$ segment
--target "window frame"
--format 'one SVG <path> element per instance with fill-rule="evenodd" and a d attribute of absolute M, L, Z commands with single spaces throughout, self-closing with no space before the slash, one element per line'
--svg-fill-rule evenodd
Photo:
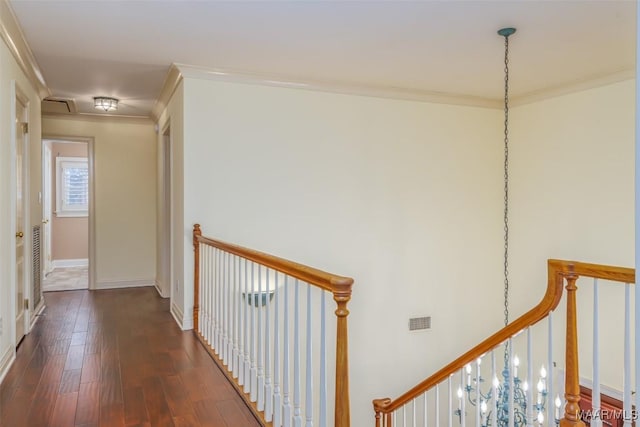
<path fill-rule="evenodd" d="M 64 157 L 60 156 L 56 158 L 56 209 L 55 213 L 57 217 L 88 217 L 89 193 L 89 179 L 88 172 L 89 166 L 87 157 Z M 65 197 L 65 189 L 63 185 L 63 173 L 65 169 L 69 169 L 72 168 L 81 168 L 87 170 L 87 203 L 78 207 L 71 207 L 64 203 Z"/>

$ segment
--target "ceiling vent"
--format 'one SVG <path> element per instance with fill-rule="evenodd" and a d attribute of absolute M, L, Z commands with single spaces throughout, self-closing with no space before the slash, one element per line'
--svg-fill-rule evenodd
<path fill-rule="evenodd" d="M 75 101 L 73 99 L 55 98 L 51 97 L 49 98 L 45 98 L 42 102 L 42 113 L 45 114 L 49 113 L 50 114 L 72 114 L 77 113 L 77 109 Z"/>

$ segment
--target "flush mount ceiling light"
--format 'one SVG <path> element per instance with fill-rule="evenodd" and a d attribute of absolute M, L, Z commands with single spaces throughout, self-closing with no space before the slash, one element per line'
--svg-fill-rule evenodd
<path fill-rule="evenodd" d="M 104 110 L 105 112 L 117 110 L 119 100 L 115 98 L 109 97 L 94 97 L 94 107 L 100 110 Z"/>

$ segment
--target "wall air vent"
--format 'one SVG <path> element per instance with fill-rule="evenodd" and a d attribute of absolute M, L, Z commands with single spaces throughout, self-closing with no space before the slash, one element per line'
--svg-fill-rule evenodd
<path fill-rule="evenodd" d="M 73 114 L 77 112 L 76 102 L 72 99 L 50 97 L 43 100 L 41 106 L 43 114 Z"/>
<path fill-rule="evenodd" d="M 426 330 L 431 329 L 431 317 L 429 316 L 427 317 L 422 317 L 410 318 L 409 321 L 409 330 L 411 331 Z"/>

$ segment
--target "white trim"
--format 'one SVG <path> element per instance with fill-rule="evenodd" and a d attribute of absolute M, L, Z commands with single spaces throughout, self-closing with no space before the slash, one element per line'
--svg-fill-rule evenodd
<path fill-rule="evenodd" d="M 156 279 L 154 282 L 154 286 L 158 293 L 161 298 L 168 298 L 169 296 L 164 295 L 162 292 L 162 285 L 160 281 Z"/>
<path fill-rule="evenodd" d="M 158 122 L 162 113 L 166 108 L 177 87 L 183 79 L 182 73 L 176 64 L 172 64 L 168 72 L 157 100 L 152 109 L 151 114 L 151 118 L 154 122 Z"/>
<path fill-rule="evenodd" d="M 52 269 L 59 268 L 65 268 L 82 267 L 86 267 L 89 265 L 89 261 L 86 257 L 85 259 L 70 259 L 52 260 Z"/>
<path fill-rule="evenodd" d="M 110 280 L 100 281 L 96 283 L 95 290 L 102 289 L 112 289 L 123 288 L 142 287 L 146 287 L 155 286 L 155 280 L 151 278 L 152 279 L 118 280 Z"/>
<path fill-rule="evenodd" d="M 217 81 L 310 90 L 335 93 L 424 102 L 498 109 L 504 107 L 501 99 L 442 92 L 406 88 L 351 84 L 336 82 L 308 80 L 283 76 L 244 72 L 229 69 L 209 68 L 178 63 L 172 65 L 166 78 L 161 94 L 152 111 L 152 118 L 157 121 L 179 83 L 185 78 L 202 79 Z M 545 88 L 521 95 L 512 97 L 511 102 L 513 106 L 518 106 L 611 84 L 631 79 L 635 77 L 635 69 L 624 69 L 608 74 L 591 76 L 582 80 Z"/>
<path fill-rule="evenodd" d="M 95 289 L 97 273 L 96 240 L 95 201 L 95 141 L 93 137 L 54 135 L 43 135 L 41 139 L 56 142 L 83 142 L 88 144 L 89 178 L 89 216 L 88 220 L 89 224 L 88 249 L 89 264 L 88 285 L 89 289 Z"/>
<path fill-rule="evenodd" d="M 623 392 L 614 388 L 607 386 L 603 384 L 600 384 L 600 388 L 601 394 L 611 397 L 618 400 L 623 401 Z M 580 377 L 579 384 L 590 389 L 593 389 L 593 381 L 586 378 Z"/>
<path fill-rule="evenodd" d="M 3 40 L 14 58 L 38 94 L 41 100 L 53 94 L 48 87 L 31 49 L 27 42 L 13 10 L 7 0 L 2 0 L 0 3 L 0 36 Z"/>
<path fill-rule="evenodd" d="M 193 316 L 185 317 L 182 311 L 178 305 L 172 303 L 171 306 L 170 312 L 178 325 L 182 330 L 193 330 Z"/>
<path fill-rule="evenodd" d="M 168 87 L 164 88 L 162 93 L 169 92 L 172 86 L 176 86 L 182 78 L 189 78 L 258 85 L 309 90 L 334 93 L 416 101 L 433 103 L 459 105 L 498 109 L 502 107 L 502 100 L 495 98 L 487 98 L 469 95 L 394 87 L 370 85 L 349 84 L 338 82 L 327 82 L 298 79 L 294 79 L 284 76 L 250 73 L 218 68 L 213 69 L 185 64 L 173 64 L 179 71 L 180 75 L 176 77 L 169 76 L 165 82 Z"/>
<path fill-rule="evenodd" d="M 0 360 L 0 384 L 1 384 L 16 358 L 15 347 L 10 346 L 6 350 L 4 354 Z"/>
<path fill-rule="evenodd" d="M 38 307 L 34 310 L 33 309 L 33 313 L 31 317 L 31 322 L 29 328 L 29 332 L 32 332 L 31 331 L 39 319 L 40 315 L 44 310 L 45 306 L 44 302 L 44 298 L 42 298 L 40 303 Z"/>
<path fill-rule="evenodd" d="M 171 307 L 170 312 L 180 328 L 184 330 L 183 325 L 183 313 L 181 309 L 175 304 L 171 304 Z"/>
<path fill-rule="evenodd" d="M 633 79 L 635 75 L 635 69 L 625 69 L 610 74 L 595 76 L 578 81 L 546 88 L 515 97 L 510 101 L 513 107 L 532 103 L 565 95 L 617 83 L 624 81 Z"/>

